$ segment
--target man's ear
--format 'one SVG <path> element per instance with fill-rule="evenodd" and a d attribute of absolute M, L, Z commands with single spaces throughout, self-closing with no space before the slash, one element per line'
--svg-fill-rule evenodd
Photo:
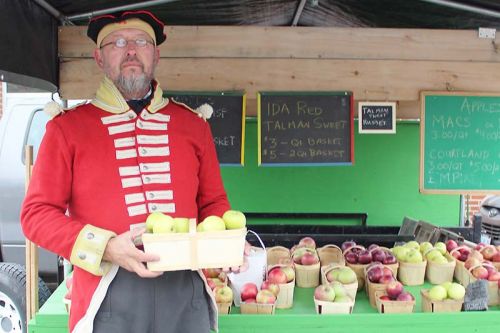
<path fill-rule="evenodd" d="M 102 56 L 101 50 L 98 48 L 97 47 L 94 51 L 94 57 L 95 61 L 99 68 L 103 69 L 104 66 Z"/>

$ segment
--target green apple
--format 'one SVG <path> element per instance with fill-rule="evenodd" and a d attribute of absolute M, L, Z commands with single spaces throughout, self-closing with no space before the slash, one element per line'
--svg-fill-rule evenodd
<path fill-rule="evenodd" d="M 392 251 L 398 260 L 403 261 L 404 257 L 405 259 L 407 252 L 410 250 L 406 247 L 402 246 L 395 246 L 392 250 Z"/>
<path fill-rule="evenodd" d="M 155 219 L 153 223 L 152 232 L 156 234 L 169 233 L 173 233 L 175 232 L 174 219 L 170 216 L 160 213 L 158 214 L 162 214 L 157 218 Z M 157 213 L 152 213 L 155 214 Z"/>
<path fill-rule="evenodd" d="M 175 232 L 180 233 L 185 233 L 189 232 L 189 219 L 187 218 L 183 218 L 178 217 L 174 218 L 174 224 Z"/>
<path fill-rule="evenodd" d="M 451 281 L 447 281 L 440 284 L 442 286 L 448 291 L 448 290 L 452 283 Z"/>
<path fill-rule="evenodd" d="M 349 284 L 353 283 L 357 281 L 357 277 L 356 274 L 351 268 L 347 267 L 344 267 L 338 270 L 339 271 L 338 275 L 337 280 L 343 284 Z"/>
<path fill-rule="evenodd" d="M 433 248 L 433 245 L 429 242 L 422 242 L 420 245 L 420 252 L 425 255 L 429 250 Z"/>
<path fill-rule="evenodd" d="M 423 261 L 423 257 L 419 250 L 420 249 L 412 248 L 407 252 L 406 256 L 403 261 L 410 263 L 419 263 Z"/>
<path fill-rule="evenodd" d="M 244 214 L 240 211 L 234 210 L 228 210 L 223 214 L 222 218 L 225 224 L 226 229 L 241 229 L 245 227 L 246 225 L 246 218 Z"/>
<path fill-rule="evenodd" d="M 197 229 L 198 232 L 202 232 L 219 231 L 225 230 L 225 224 L 222 218 L 214 215 L 205 218 L 202 222 L 198 224 Z"/>
<path fill-rule="evenodd" d="M 335 292 L 336 298 L 338 297 L 345 296 L 347 295 L 347 291 L 342 283 L 338 281 L 335 281 L 330 284 L 333 288 Z"/>
<path fill-rule="evenodd" d="M 167 217 L 167 218 L 170 216 L 166 216 L 166 215 L 160 212 L 154 212 L 150 214 L 149 214 L 146 220 L 146 231 L 149 232 L 153 232 L 153 228 L 154 224 L 165 219 Z"/>
<path fill-rule="evenodd" d="M 337 294 L 334 300 L 335 303 L 347 303 L 352 302 L 352 299 L 347 295 L 345 295 L 337 296 Z"/>
<path fill-rule="evenodd" d="M 431 300 L 436 301 L 442 301 L 442 300 L 446 299 L 448 294 L 446 288 L 440 285 L 435 285 L 429 290 L 428 295 Z"/>
<path fill-rule="evenodd" d="M 432 262 L 436 264 L 447 264 L 448 262 L 448 260 L 444 256 L 440 254 L 439 256 L 436 256 L 429 260 Z"/>
<path fill-rule="evenodd" d="M 455 300 L 460 300 L 464 298 L 466 290 L 465 289 L 461 284 L 455 283 L 451 283 L 447 291 L 448 291 L 448 297 Z"/>
<path fill-rule="evenodd" d="M 405 242 L 404 246 L 411 249 L 415 249 L 420 250 L 420 246 L 418 242 L 416 241 L 410 241 L 406 243 Z"/>
<path fill-rule="evenodd" d="M 446 245 L 444 242 L 436 242 L 434 246 L 434 248 L 438 249 L 443 255 L 446 254 L 447 250 Z"/>
<path fill-rule="evenodd" d="M 430 261 L 435 261 L 432 259 L 439 257 L 444 257 L 438 249 L 432 249 L 432 250 L 426 253 L 425 255 L 426 259 Z"/>

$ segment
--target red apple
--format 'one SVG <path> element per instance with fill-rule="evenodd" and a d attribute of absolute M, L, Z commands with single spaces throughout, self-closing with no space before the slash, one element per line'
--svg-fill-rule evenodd
<path fill-rule="evenodd" d="M 457 247 L 458 247 L 458 245 L 456 241 L 452 239 L 450 239 L 446 241 L 446 248 L 448 252 L 450 252 Z"/>
<path fill-rule="evenodd" d="M 371 251 L 377 248 L 379 248 L 379 245 L 377 244 L 371 244 L 368 246 L 368 250 Z"/>
<path fill-rule="evenodd" d="M 413 301 L 414 298 L 413 297 L 410 293 L 403 291 L 397 298 L 396 300 L 399 301 Z"/>
<path fill-rule="evenodd" d="M 307 252 L 303 254 L 300 264 L 303 265 L 313 265 L 318 263 L 319 262 L 319 258 L 314 254 L 310 252 Z"/>
<path fill-rule="evenodd" d="M 207 283 L 211 290 L 214 290 L 216 287 L 216 285 L 214 281 L 212 280 L 214 279 L 207 279 Z"/>
<path fill-rule="evenodd" d="M 496 271 L 498 272 L 493 272 L 489 274 L 488 279 L 490 281 L 500 281 L 500 272 Z"/>
<path fill-rule="evenodd" d="M 485 267 L 479 266 L 481 267 L 477 267 L 473 269 L 472 270 L 472 274 L 475 278 L 480 279 L 487 279 L 489 274 L 488 273 L 487 269 Z"/>
<path fill-rule="evenodd" d="M 248 304 L 249 303 L 256 303 L 256 299 L 254 298 L 249 298 L 251 299 L 246 299 L 244 302 Z"/>
<path fill-rule="evenodd" d="M 316 243 L 314 239 L 310 237 L 303 237 L 299 242 L 299 246 L 302 246 L 300 245 L 307 247 L 307 248 L 316 249 Z"/>
<path fill-rule="evenodd" d="M 383 267 L 383 274 L 381 274 L 385 276 L 389 276 L 393 277 L 393 272 L 390 268 L 386 267 Z"/>
<path fill-rule="evenodd" d="M 344 252 L 349 248 L 354 247 L 352 246 L 356 246 L 356 243 L 352 240 L 348 241 L 344 241 L 341 245 L 341 249 L 343 253 Z"/>
<path fill-rule="evenodd" d="M 206 278 L 217 278 L 222 271 L 222 269 L 220 268 L 205 268 L 207 269 L 202 269 L 202 272 Z"/>
<path fill-rule="evenodd" d="M 380 278 L 379 283 L 382 284 L 389 284 L 391 282 L 395 281 L 395 278 L 391 275 L 392 276 L 384 275 Z"/>
<path fill-rule="evenodd" d="M 231 303 L 233 300 L 233 292 L 231 288 L 227 286 L 218 286 L 214 289 L 215 299 L 216 303 Z"/>
<path fill-rule="evenodd" d="M 358 262 L 358 257 L 355 253 L 351 252 L 347 252 L 345 256 L 345 260 L 350 264 L 357 264 Z"/>
<path fill-rule="evenodd" d="M 259 290 L 256 296 L 256 301 L 257 303 L 266 304 L 274 304 L 276 301 L 276 296 L 269 290 Z"/>
<path fill-rule="evenodd" d="M 493 257 L 497 252 L 496 248 L 492 245 L 486 245 L 481 251 L 481 253 L 486 260 L 491 260 Z"/>
<path fill-rule="evenodd" d="M 358 255 L 358 262 L 361 264 L 368 264 L 372 262 L 372 257 L 371 253 L 367 250 L 362 250 Z"/>
<path fill-rule="evenodd" d="M 249 282 L 250 283 L 245 283 L 242 287 L 240 292 L 241 298 L 241 300 L 246 302 L 246 300 L 251 299 L 255 299 L 257 295 L 258 291 L 258 290 L 257 286 L 253 283 Z"/>
<path fill-rule="evenodd" d="M 387 253 L 385 258 L 383 262 L 384 265 L 395 264 L 397 261 L 396 257 L 392 254 L 391 253 Z"/>
<path fill-rule="evenodd" d="M 493 256 L 491 259 L 492 262 L 500 262 L 500 251 L 497 251 Z"/>
<path fill-rule="evenodd" d="M 314 298 L 318 300 L 323 301 L 333 302 L 335 298 L 335 293 L 334 288 L 330 285 L 323 284 L 316 287 L 314 293 Z"/>
<path fill-rule="evenodd" d="M 375 283 L 379 283 L 380 279 L 383 275 L 383 267 L 381 266 L 374 266 L 376 267 L 371 267 L 367 272 L 367 277 L 370 282 Z"/>
<path fill-rule="evenodd" d="M 272 292 L 275 296 L 278 296 L 280 289 L 279 285 L 275 283 L 272 283 L 267 280 L 263 282 L 261 286 L 261 290 L 268 290 Z"/>
<path fill-rule="evenodd" d="M 271 283 L 278 284 L 283 284 L 287 283 L 287 276 L 285 272 L 279 267 L 276 267 L 274 268 L 268 272 L 268 276 L 267 280 Z"/>
<path fill-rule="evenodd" d="M 382 263 L 384 262 L 386 258 L 386 252 L 379 248 L 376 248 L 372 250 L 371 251 L 372 258 L 374 262 L 378 262 Z"/>
<path fill-rule="evenodd" d="M 403 292 L 403 286 L 401 282 L 395 280 L 393 281 L 392 281 L 386 285 L 386 291 L 388 295 L 391 300 L 396 300 L 399 295 Z"/>
<path fill-rule="evenodd" d="M 72 295 L 71 291 L 68 291 L 64 296 L 65 299 L 70 300 L 71 300 L 71 293 Z"/>
<path fill-rule="evenodd" d="M 385 301 L 389 301 L 391 300 L 388 295 L 383 295 L 379 297 L 381 300 Z"/>

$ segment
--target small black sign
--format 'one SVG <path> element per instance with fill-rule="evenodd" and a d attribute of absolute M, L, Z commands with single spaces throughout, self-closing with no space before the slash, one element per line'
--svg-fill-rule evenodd
<path fill-rule="evenodd" d="M 168 91 L 164 93 L 165 97 L 172 98 L 176 101 L 185 104 L 191 108 L 195 109 L 206 103 L 213 107 L 213 114 L 208 120 L 212 133 L 217 152 L 219 163 L 223 165 L 244 165 L 243 151 L 244 115 L 245 92 L 188 92 Z"/>
<path fill-rule="evenodd" d="M 358 102 L 358 121 L 359 133 L 396 133 L 396 102 Z"/>
<path fill-rule="evenodd" d="M 478 280 L 472 283 L 467 286 L 466 291 L 464 302 L 464 311 L 483 311 L 488 310 L 488 280 Z"/>

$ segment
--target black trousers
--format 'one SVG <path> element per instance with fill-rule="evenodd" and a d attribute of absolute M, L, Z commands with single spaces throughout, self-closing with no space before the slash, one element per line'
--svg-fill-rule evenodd
<path fill-rule="evenodd" d="M 210 333 L 209 312 L 209 299 L 204 287 L 203 281 L 196 271 L 185 271 L 166 272 L 160 277 L 152 279 L 144 278 L 120 268 L 115 278 L 112 282 L 102 303 L 94 321 L 93 333 Z"/>

